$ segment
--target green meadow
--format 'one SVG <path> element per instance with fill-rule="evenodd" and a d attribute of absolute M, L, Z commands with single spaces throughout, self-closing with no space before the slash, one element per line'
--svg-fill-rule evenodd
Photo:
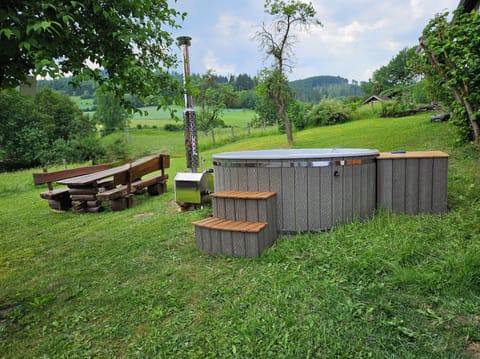
<path fill-rule="evenodd" d="M 441 150 L 449 153 L 448 212 L 441 215 L 399 215 L 379 210 L 367 221 L 338 226 L 327 232 L 283 236 L 258 259 L 234 258 L 210 255 L 196 248 L 192 222 L 208 216 L 210 208 L 181 213 L 173 200 L 173 182 L 176 172 L 185 170 L 182 132 L 166 132 L 160 124 L 170 120 L 163 117 L 133 118 L 131 128 L 103 140 L 125 139 L 130 154 L 137 155 L 166 151 L 172 155 L 168 193 L 157 197 L 135 196 L 135 207 L 124 211 L 86 214 L 52 212 L 38 194 L 47 187 L 33 185 L 32 174 L 36 169 L 0 174 L 0 358 L 122 357 L 161 358 L 475 358 L 480 355 L 480 167 L 478 150 L 472 145 L 456 146 L 455 129 L 448 123 L 430 123 L 428 114 L 395 119 L 376 117 L 365 112 L 355 121 L 335 126 L 310 129 L 294 133 L 295 148 L 324 147 L 374 148 L 381 151 L 404 150 Z M 226 151 L 286 148 L 286 138 L 273 128 L 221 139 L 214 145 L 209 137 L 198 134 L 201 155 L 209 166 L 213 154 Z M 231 121 L 242 129 L 249 120 L 250 113 L 233 112 Z M 136 121 L 157 122 L 157 128 L 135 129 Z"/>

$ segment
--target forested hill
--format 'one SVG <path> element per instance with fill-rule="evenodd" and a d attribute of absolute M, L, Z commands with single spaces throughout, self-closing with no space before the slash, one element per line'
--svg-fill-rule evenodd
<path fill-rule="evenodd" d="M 298 100 L 306 102 L 318 102 L 325 98 L 342 98 L 352 96 L 363 96 L 364 92 L 357 81 L 353 81 L 349 83 L 348 79 L 337 76 L 317 76 L 289 82 L 296 92 L 296 96 Z"/>

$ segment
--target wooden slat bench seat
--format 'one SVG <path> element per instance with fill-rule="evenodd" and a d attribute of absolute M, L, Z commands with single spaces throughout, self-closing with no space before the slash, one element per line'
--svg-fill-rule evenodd
<path fill-rule="evenodd" d="M 114 200 L 125 196 L 128 194 L 128 190 L 127 185 L 121 185 L 121 186 L 101 192 L 97 193 L 96 198 L 101 201 L 106 200 Z"/>
<path fill-rule="evenodd" d="M 43 199 L 52 200 L 56 200 L 58 199 L 69 195 L 69 189 L 67 188 L 60 188 L 58 189 L 57 189 L 49 191 L 45 191 L 40 193 L 40 197 Z"/>
<path fill-rule="evenodd" d="M 132 183 L 132 191 L 138 191 L 147 187 L 149 195 L 156 195 L 163 194 L 166 190 L 166 182 L 168 178 L 168 174 L 161 174 L 156 176 L 138 180 Z"/>
<path fill-rule="evenodd" d="M 130 185 L 127 184 L 118 186 L 114 188 L 102 191 L 97 193 L 96 198 L 101 201 L 108 200 L 110 204 L 110 208 L 115 211 L 117 211 L 132 207 L 133 203 L 132 194 L 138 194 L 139 191 L 147 186 L 149 195 L 157 195 L 166 192 L 166 181 L 168 178 L 168 174 L 161 174 L 144 179 L 140 179 L 131 183 Z"/>
<path fill-rule="evenodd" d="M 134 192 L 143 188 L 155 185 L 159 183 L 168 179 L 168 174 L 162 174 L 164 175 L 159 175 L 151 177 L 145 179 L 141 179 L 131 183 L 130 192 Z M 101 192 L 97 193 L 97 199 L 102 200 L 113 200 L 125 196 L 129 194 L 128 189 L 128 185 L 123 185 Z"/>

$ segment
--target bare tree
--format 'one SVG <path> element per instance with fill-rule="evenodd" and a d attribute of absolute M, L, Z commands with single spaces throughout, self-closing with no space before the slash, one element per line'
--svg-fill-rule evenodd
<path fill-rule="evenodd" d="M 299 0 L 265 0 L 264 8 L 265 12 L 273 17 L 272 23 L 268 24 L 263 23 L 260 30 L 256 32 L 256 37 L 259 41 L 260 48 L 265 51 L 267 57 L 273 57 L 274 63 L 273 71 L 268 86 L 269 94 L 274 101 L 278 109 L 279 115 L 284 122 L 288 144 L 293 146 L 293 139 L 291 125 L 287 115 L 285 86 L 288 84 L 285 73 L 285 69 L 291 70 L 293 66 L 291 62 L 293 58 L 293 45 L 298 41 L 295 32 L 295 27 L 306 32 L 313 25 L 322 25 L 316 15 L 316 11 L 312 3 L 305 3 Z"/>

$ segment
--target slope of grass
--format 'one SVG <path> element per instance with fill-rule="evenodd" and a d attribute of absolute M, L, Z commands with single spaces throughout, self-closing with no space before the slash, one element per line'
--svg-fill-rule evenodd
<path fill-rule="evenodd" d="M 341 226 L 328 232 L 282 237 L 258 259 L 235 259 L 205 254 L 196 248 L 191 222 L 209 214 L 209 209 L 179 213 L 173 200 L 172 180 L 167 194 L 157 197 L 137 196 L 134 208 L 125 211 L 84 214 L 52 212 L 38 194 L 42 188 L 35 188 L 30 177 L 33 170 L 0 174 L 0 357 L 11 358 L 40 357 L 149 357 L 214 358 L 225 357 L 254 358 L 340 357 L 457 358 L 478 354 L 480 338 L 479 304 L 480 300 L 480 167 L 478 153 L 468 147 L 454 148 L 451 128 L 446 124 L 430 124 L 424 115 L 402 119 L 369 119 L 333 127 L 308 130 L 295 134 L 296 147 L 330 147 L 339 146 L 406 150 L 437 149 L 449 151 L 449 210 L 447 214 L 410 216 L 379 212 L 369 221 Z M 223 151 L 284 147 L 285 139 L 282 134 L 241 140 L 203 153 L 206 158 Z M 184 167 L 184 158 L 172 158 L 171 179 Z M 170 146 L 170 138 L 164 137 L 161 142 Z"/>

